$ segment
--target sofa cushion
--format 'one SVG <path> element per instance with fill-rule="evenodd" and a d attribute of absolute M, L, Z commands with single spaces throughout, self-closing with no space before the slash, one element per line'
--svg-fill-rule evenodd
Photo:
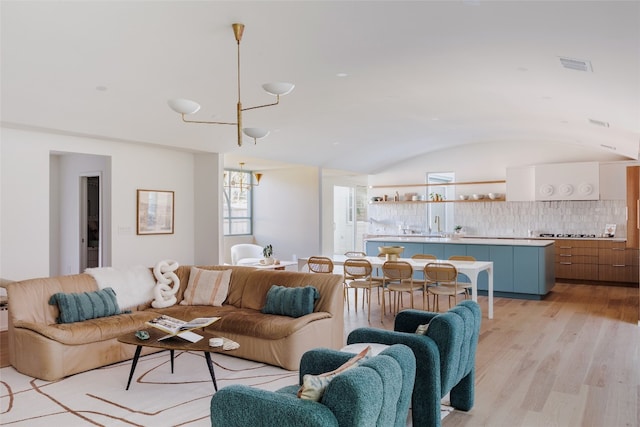
<path fill-rule="evenodd" d="M 106 288 L 101 290 L 92 292 L 72 293 L 56 293 L 51 296 L 49 300 L 49 305 L 57 305 L 59 312 L 57 319 L 57 323 L 72 323 L 97 318 L 115 315 L 120 313 L 115 294 L 112 288 Z"/>
<path fill-rule="evenodd" d="M 297 396 L 302 399 L 316 401 L 320 401 L 324 393 L 324 391 L 334 377 L 342 373 L 359 365 L 364 361 L 372 357 L 371 347 L 367 347 L 336 369 L 332 371 L 318 375 L 305 374 L 303 378 L 303 383 L 297 392 Z"/>
<path fill-rule="evenodd" d="M 292 288 L 277 285 L 273 285 L 269 290 L 267 294 L 265 305 L 262 309 L 262 313 L 282 315 L 293 317 L 300 317 L 309 314 L 313 312 L 315 300 L 319 297 L 319 293 L 315 287 L 311 286 Z"/>
<path fill-rule="evenodd" d="M 154 299 L 154 288 L 156 284 L 153 274 L 149 268 L 141 265 L 123 268 L 107 267 L 86 268 L 85 272 L 93 277 L 97 285 L 98 289 L 104 289 L 110 287 L 114 290 L 119 307 L 123 310 L 132 309 L 149 302 Z"/>
<path fill-rule="evenodd" d="M 179 303 L 182 305 L 198 305 L 221 306 L 227 297 L 232 270 L 222 270 L 218 271 L 201 269 L 196 267 L 191 267 L 188 284 L 184 294 L 184 299 Z"/>

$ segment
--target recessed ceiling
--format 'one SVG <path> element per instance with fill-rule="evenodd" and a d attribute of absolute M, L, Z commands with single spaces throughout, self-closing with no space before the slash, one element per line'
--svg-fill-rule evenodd
<path fill-rule="evenodd" d="M 196 151 L 227 153 L 232 158 L 261 158 L 276 162 L 297 163 L 364 173 L 376 173 L 407 158 L 464 145 L 506 142 L 525 145 L 543 143 L 582 145 L 607 158 L 637 159 L 640 134 L 640 1 L 452 1 L 144 1 L 2 1 L 1 6 L 1 119 L 3 125 L 174 147 Z M 297 87 L 275 107 L 245 112 L 244 126 L 270 128 L 271 135 L 255 144 L 247 137 L 242 148 L 237 148 L 233 126 L 186 125 L 167 105 L 168 98 L 195 99 L 203 108 L 193 119 L 234 121 L 236 100 L 236 45 L 230 25 L 236 21 L 246 24 L 242 45 L 242 100 L 245 107 L 274 101 L 261 89 L 262 82 L 292 81 Z M 588 62 L 589 73 L 563 67 L 559 57 Z M 610 126 L 593 126 L 593 119 Z"/>

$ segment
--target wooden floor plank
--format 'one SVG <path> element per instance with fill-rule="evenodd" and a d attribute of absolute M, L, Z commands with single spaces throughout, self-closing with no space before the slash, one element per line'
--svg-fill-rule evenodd
<path fill-rule="evenodd" d="M 550 294 L 542 301 L 531 301 L 502 298 L 495 298 L 495 319 L 487 319 L 487 297 L 479 297 L 483 316 L 476 360 L 476 391 L 474 408 L 469 412 L 455 411 L 443 420 L 443 427 L 506 426 L 510 427 L 569 426 L 640 426 L 640 328 L 638 324 L 638 288 L 558 283 Z M 374 296 L 370 324 L 367 320 L 367 310 L 352 308 L 345 312 L 345 336 L 356 327 L 371 327 L 393 329 L 394 317 L 387 312 L 384 316 L 384 324 L 380 322 L 380 308 Z M 7 366 L 8 360 L 6 332 L 0 332 L 0 365 Z M 416 302 L 423 297 L 416 293 Z"/>
<path fill-rule="evenodd" d="M 638 324 L 638 288 L 558 283 L 551 293 L 542 301 L 535 301 L 495 298 L 495 319 L 486 319 L 487 297 L 478 297 L 484 313 L 476 360 L 476 392 L 474 408 L 468 413 L 455 411 L 444 420 L 443 427 L 506 426 L 510 427 L 569 426 L 640 426 L 640 359 L 640 328 Z M 356 316 L 353 308 L 345 322 L 346 334 L 355 327 L 369 325 L 361 309 Z M 379 308 L 374 300 L 371 327 L 393 328 L 393 316 L 385 315 L 385 322 L 381 325 Z"/>

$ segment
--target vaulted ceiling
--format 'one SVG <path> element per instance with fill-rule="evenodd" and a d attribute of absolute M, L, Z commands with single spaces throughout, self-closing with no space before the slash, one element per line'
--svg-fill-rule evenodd
<path fill-rule="evenodd" d="M 408 158 L 462 145 L 501 142 L 530 145 L 538 143 L 568 145 L 593 151 L 594 158 L 637 159 L 640 136 L 640 1 L 516 1 L 454 0 L 432 1 L 1 1 L 1 119 L 4 126 L 167 146 L 196 151 L 226 153 L 232 158 L 257 158 L 372 174 Z M 236 45 L 230 25 L 236 21 L 246 24 L 241 47 L 242 102 L 245 107 L 273 102 L 274 98 L 262 91 L 262 82 L 291 81 L 297 87 L 275 107 L 244 112 L 244 125 L 269 128 L 272 134 L 255 144 L 247 137 L 239 149 L 234 127 L 186 124 L 166 105 L 169 98 L 190 98 L 203 105 L 193 120 L 235 121 L 236 97 Z M 586 71 L 564 68 L 561 57 L 585 63 Z"/>

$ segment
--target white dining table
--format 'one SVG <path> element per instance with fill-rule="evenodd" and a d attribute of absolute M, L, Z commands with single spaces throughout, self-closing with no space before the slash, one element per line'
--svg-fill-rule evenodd
<path fill-rule="evenodd" d="M 494 310 L 493 303 L 493 262 L 489 261 L 473 261 L 451 260 L 434 260 L 426 259 L 398 258 L 399 261 L 405 261 L 412 265 L 414 270 L 423 270 L 426 264 L 432 262 L 445 263 L 449 263 L 455 266 L 458 271 L 468 277 L 472 286 L 472 299 L 477 302 L 478 292 L 477 285 L 479 273 L 486 270 L 488 277 L 488 318 L 493 319 Z M 386 260 L 384 257 L 365 256 L 367 257 L 362 257 L 370 262 L 373 268 L 381 268 Z M 350 257 L 343 255 L 334 255 L 330 258 L 335 265 L 344 265 L 344 261 Z M 298 258 L 298 270 L 303 272 L 309 258 Z"/>

